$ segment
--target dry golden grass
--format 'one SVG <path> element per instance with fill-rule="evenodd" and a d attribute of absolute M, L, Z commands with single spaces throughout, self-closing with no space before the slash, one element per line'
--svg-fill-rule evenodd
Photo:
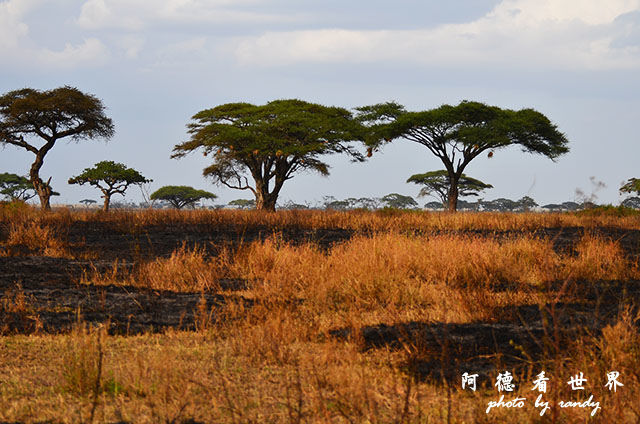
<path fill-rule="evenodd" d="M 68 252 L 66 248 L 66 243 L 62 241 L 56 233 L 56 228 L 36 221 L 24 221 L 10 224 L 8 231 L 8 235 L 0 251 L 0 256 L 11 256 L 24 254 L 25 250 L 33 254 L 52 257 L 64 257 L 68 256 Z"/>
<path fill-rule="evenodd" d="M 524 365 L 514 396 L 527 396 L 528 406 L 521 410 L 496 409 L 486 415 L 487 402 L 499 398 L 493 387 L 481 387 L 477 392 L 463 391 L 456 381 L 416 378 L 411 368 L 416 361 L 434 360 L 443 365 L 454 360 L 443 349 L 400 337 L 400 346 L 369 348 L 359 330 L 370 326 L 408 323 L 494 323 L 516 318 L 509 312 L 524 305 L 545 305 L 552 301 L 583 302 L 579 290 L 602 280 L 640 281 L 637 259 L 624 253 L 619 243 L 586 233 L 570 251 L 554 251 L 553 241 L 536 236 L 536 230 L 553 227 L 597 227 L 640 228 L 640 220 L 634 217 L 580 216 L 569 214 L 479 214 L 332 212 L 152 211 L 105 214 L 61 211 L 46 215 L 30 210 L 18 216 L 0 208 L 1 239 L 5 246 L 28 244 L 31 232 L 43 231 L 28 248 L 46 255 L 64 255 L 65 243 L 56 248 L 49 244 L 76 221 L 108 223 L 121 231 L 141 232 L 151 226 L 198 226 L 239 231 L 251 227 L 323 229 L 338 228 L 357 230 L 353 238 L 324 249 L 313 243 L 287 243 L 279 236 L 220 248 L 212 255 L 203 247 L 182 245 L 170 255 L 114 265 L 111 270 L 86 272 L 83 284 L 122 284 L 152 289 L 188 292 L 216 291 L 229 299 L 223 306 L 208 306 L 203 297 L 196 309 L 196 332 L 175 331 L 126 337 L 107 335 L 107 323 L 95 329 L 81 322 L 71 334 L 0 336 L 0 421 L 105 422 L 278 422 L 397 423 L 586 422 L 589 411 L 556 408 L 541 419 L 528 383 L 543 368 L 554 380 L 547 399 L 570 399 L 564 380 L 582 370 L 593 383 L 606 381 L 606 372 L 618 370 L 625 385 L 614 395 L 600 384 L 589 386 L 590 393 L 602 403 L 597 422 L 633 423 L 640 420 L 640 356 L 637 305 L 631 305 L 600 332 L 577 332 L 574 341 L 554 338 L 558 328 L 552 319 L 546 321 L 542 353 Z M 5 294 L 3 310 L 27 316 L 32 313 L 28 299 L 18 292 Z M 218 284 L 221 279 L 243 281 L 247 287 L 227 292 Z M 463 233 L 458 230 L 513 231 L 505 236 Z M 330 336 L 334 330 L 344 331 L 345 337 Z"/>
<path fill-rule="evenodd" d="M 173 227 L 196 226 L 220 229 L 246 229 L 254 227 L 266 227 L 277 231 L 285 227 L 309 229 L 338 228 L 366 231 L 458 231 L 462 230 L 529 231 L 544 228 L 571 227 L 613 227 L 629 229 L 640 229 L 640 218 L 636 215 L 561 213 L 526 213 L 460 212 L 453 214 L 444 212 L 382 210 L 375 211 L 357 210 L 353 211 L 291 210 L 274 212 L 233 210 L 113 210 L 106 214 L 101 211 L 59 209 L 49 213 L 27 206 L 16 206 L 0 203 L 0 224 L 35 221 L 62 229 L 67 228 L 74 222 L 109 224 L 124 232 L 137 232 L 149 226 L 169 226 Z"/>
<path fill-rule="evenodd" d="M 298 340 L 291 332 L 298 333 L 302 322 L 277 324 L 273 318 L 240 326 L 228 334 L 217 331 L 201 333 L 176 332 L 130 337 L 103 336 L 100 330 L 76 330 L 70 334 L 54 336 L 15 336 L 2 338 L 0 420 L 72 422 L 89 422 L 93 409 L 96 422 L 126 421 L 139 423 L 170 422 L 192 419 L 198 422 L 451 422 L 455 423 L 494 422 L 540 422 L 537 410 L 530 404 L 522 410 L 495 410 L 486 415 L 487 402 L 498 399 L 495 390 L 463 391 L 456 385 L 446 386 L 414 380 L 402 370 L 408 354 L 401 351 L 362 351 L 356 342 Z M 584 370 L 590 381 L 606 381 L 605 374 L 613 369 L 620 371 L 625 386 L 614 394 L 599 385 L 589 385 L 590 392 L 603 405 L 599 415 L 604 422 L 634 423 L 640 418 L 636 400 L 640 394 L 637 366 L 639 360 L 637 328 L 632 325 L 633 318 L 624 314 L 616 324 L 605 329 L 602 336 L 583 339 L 567 347 L 560 366 L 544 368 L 553 380 L 547 399 L 572 399 L 562 382 L 578 370 Z M 584 422 L 590 412 L 557 409 L 556 421 L 561 423 Z M 516 377 L 519 384 L 513 397 L 525 397 L 532 403 L 529 385 Z"/>
<path fill-rule="evenodd" d="M 217 290 L 219 286 L 218 281 L 228 273 L 224 253 L 214 258 L 207 257 L 202 249 L 197 248 L 189 249 L 184 244 L 181 248 L 177 249 L 167 258 L 159 258 L 137 264 L 132 268 L 125 267 L 116 261 L 108 272 L 98 272 L 94 266 L 93 271 L 85 273 L 82 284 L 105 285 L 128 285 L 155 290 L 167 290 L 185 292 L 196 292 Z"/>

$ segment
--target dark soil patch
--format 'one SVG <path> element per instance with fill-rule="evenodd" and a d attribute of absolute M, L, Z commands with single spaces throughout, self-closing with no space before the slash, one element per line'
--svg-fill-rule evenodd
<path fill-rule="evenodd" d="M 217 318 L 216 309 L 229 300 L 244 302 L 247 307 L 252 303 L 239 297 L 232 299 L 213 293 L 180 293 L 168 291 L 147 290 L 130 286 L 92 286 L 79 284 L 79 279 L 87 263 L 60 258 L 38 257 L 0 257 L 0 287 L 4 292 L 0 306 L 0 333 L 28 333 L 40 331 L 53 333 L 69 331 L 79 320 L 89 323 L 110 322 L 110 333 L 132 334 L 150 331 L 161 331 L 167 328 L 194 330 L 200 302 L 205 302 L 208 319 L 214 322 Z M 238 282 L 226 281 L 227 289 L 237 286 Z"/>
<path fill-rule="evenodd" d="M 555 251 L 564 254 L 568 254 L 576 253 L 576 245 L 584 236 L 590 236 L 620 243 L 622 249 L 626 255 L 636 259 L 640 257 L 640 230 L 635 230 L 610 227 L 596 227 L 592 228 L 578 227 L 551 227 L 532 230 L 507 230 L 503 231 L 479 229 L 475 230 L 450 230 L 430 232 L 425 234 L 446 234 L 479 236 L 497 240 L 511 240 L 525 237 L 533 237 L 552 241 Z M 424 232 L 415 231 L 415 234 L 423 234 Z"/>
<path fill-rule="evenodd" d="M 215 256 L 222 247 L 234 248 L 244 243 L 276 237 L 288 243 L 299 244 L 310 242 L 315 243 L 326 250 L 336 243 L 350 239 L 354 235 L 354 231 L 338 228 L 313 230 L 296 227 L 276 229 L 265 226 L 239 227 L 226 228 L 198 224 L 167 226 L 150 225 L 130 230 L 124 230 L 112 224 L 99 222 L 80 222 L 74 224 L 64 235 L 65 240 L 71 247 L 71 252 L 77 256 L 87 249 L 101 252 L 99 257 L 103 260 L 152 258 L 160 256 L 168 256 L 183 245 L 189 248 L 198 247 L 202 248 L 208 253 Z"/>
<path fill-rule="evenodd" d="M 597 283 L 575 284 L 584 296 L 580 302 L 547 304 L 543 306 L 532 305 L 495 309 L 496 322 L 480 322 L 465 324 L 449 324 L 437 322 L 410 322 L 387 325 L 383 324 L 362 328 L 356 333 L 350 328 L 337 329 L 331 332 L 331 336 L 341 339 L 350 338 L 359 342 L 364 350 L 385 348 L 408 351 L 406 365 L 407 371 L 420 380 L 428 379 L 436 383 L 442 383 L 444 379 L 456 384 L 463 372 L 480 373 L 480 382 L 489 383 L 488 376 L 496 370 L 507 369 L 524 372 L 532 361 L 566 355 L 565 348 L 569 342 L 583 336 L 599 336 L 605 326 L 614 323 L 624 309 L 631 307 L 636 312 L 640 306 L 640 282 L 601 281 Z"/>
<path fill-rule="evenodd" d="M 0 257 L 0 331 L 26 333 L 38 331 L 55 333 L 69 330 L 80 316 L 87 323 L 111 322 L 111 333 L 131 334 L 148 331 L 160 331 L 166 328 L 195 329 L 197 305 L 203 298 L 211 312 L 211 320 L 218 319 L 218 309 L 227 302 L 243 302 L 250 307 L 250 302 L 234 295 L 223 296 L 216 293 L 183 293 L 154 291 L 133 287 L 111 286 L 86 286 L 79 283 L 84 272 L 93 266 L 99 271 L 109 270 L 117 259 L 120 266 L 131 266 L 137 260 L 149 260 L 159 256 L 169 256 L 176 248 L 199 246 L 212 256 L 225 247 L 234 248 L 243 243 L 275 236 L 289 243 L 312 242 L 325 249 L 350 239 L 356 232 L 339 228 L 311 230 L 298 227 L 279 229 L 265 227 L 237 228 L 215 228 L 209 225 L 149 226 L 126 231 L 112 224 L 78 222 L 58 236 L 69 245 L 72 256 L 83 257 L 88 251 L 100 256 L 94 261 L 35 256 L 26 250 L 22 256 Z M 338 329 L 332 335 L 336 337 L 356 336 L 363 340 L 363 349 L 386 347 L 395 349 L 408 343 L 418 352 L 408 366 L 417 377 L 438 379 L 463 369 L 480 371 L 498 364 L 523 364 L 522 346 L 529 355 L 537 355 L 545 350 L 539 344 L 545 337 L 542 315 L 537 307 L 524 306 L 496 312 L 497 321 L 459 325 L 417 322 L 401 323 L 391 326 L 380 325 L 364 329 L 357 335 L 350 329 Z M 603 281 L 582 285 L 578 283 L 570 288 L 572 303 L 549 305 L 547 309 L 557 308 L 556 321 L 562 337 L 571 337 L 578 331 L 590 331 L 596 333 L 617 316 L 621 304 L 640 304 L 639 283 Z M 593 228 L 569 227 L 540 229 L 533 231 L 448 231 L 444 233 L 477 235 L 498 240 L 514 239 L 527 235 L 552 240 L 557 251 L 574 253 L 576 244 L 586 234 L 619 242 L 627 255 L 633 258 L 640 258 L 640 231 L 615 228 Z M 247 282 L 232 280 L 219 281 L 224 290 L 243 289 Z M 564 282 L 550 284 L 545 290 L 558 291 Z M 443 367 L 443 351 L 454 360 Z M 507 283 L 500 291 L 513 289 Z"/>

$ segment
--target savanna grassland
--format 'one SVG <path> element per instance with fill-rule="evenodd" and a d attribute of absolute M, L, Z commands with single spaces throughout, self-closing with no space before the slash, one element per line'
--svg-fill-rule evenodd
<path fill-rule="evenodd" d="M 107 213 L 60 210 L 46 213 L 18 204 L 0 205 L 0 422 L 165 422 L 408 423 L 573 422 L 632 423 L 640 421 L 640 314 L 640 216 L 615 213 L 518 214 L 401 212 L 392 210 L 339 212 L 321 211 L 114 211 Z M 532 382 L 542 370 L 550 378 L 544 398 L 551 407 L 541 418 Z M 526 397 L 524 408 L 494 408 L 487 414 L 487 405 L 504 394 L 505 400 Z M 497 392 L 496 377 L 507 370 L 514 376 L 515 392 Z M 591 394 L 600 407 L 591 418 L 593 407 L 559 408 L 559 401 L 586 401 Z M 461 389 L 461 374 L 478 373 L 477 390 Z M 584 391 L 572 391 L 568 379 L 581 371 L 587 379 Z M 605 386 L 608 372 L 619 371 L 621 384 L 615 393 Z"/>

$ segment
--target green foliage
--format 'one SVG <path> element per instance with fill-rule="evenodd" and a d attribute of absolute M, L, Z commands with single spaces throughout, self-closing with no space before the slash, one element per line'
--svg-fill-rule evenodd
<path fill-rule="evenodd" d="M 577 211 L 574 213 L 578 216 L 613 216 L 617 217 L 634 216 L 640 216 L 640 211 L 632 208 L 621 205 L 620 206 L 606 205 L 599 205 Z"/>
<path fill-rule="evenodd" d="M 543 154 L 553 159 L 568 152 L 568 141 L 544 115 L 532 109 L 524 109 L 517 111 L 487 105 L 479 102 L 464 101 L 456 106 L 444 105 L 427 111 L 417 112 L 406 112 L 403 107 L 394 103 L 386 103 L 360 108 L 359 120 L 370 123 L 370 128 L 378 130 L 378 134 L 386 133 L 387 138 L 406 138 L 429 147 L 434 154 L 450 158 L 454 151 L 463 156 L 463 161 L 470 161 L 483 151 L 505 147 L 511 145 L 520 145 L 525 151 Z M 389 140 L 379 137 L 375 142 L 380 143 Z M 381 127 L 385 127 L 385 131 L 380 132 Z"/>
<path fill-rule="evenodd" d="M 143 176 L 137 171 L 123 164 L 110 161 L 102 161 L 97 163 L 91 168 L 85 168 L 83 172 L 79 175 L 69 179 L 68 183 L 81 185 L 88 183 L 102 189 L 103 186 L 114 189 L 114 192 L 120 192 L 116 189 L 122 185 L 126 189 L 127 185 L 151 182 Z"/>
<path fill-rule="evenodd" d="M 413 209 L 418 207 L 418 203 L 410 196 L 407 196 L 396 193 L 392 193 L 384 196 L 380 199 L 385 205 L 387 207 L 401 209 Z"/>
<path fill-rule="evenodd" d="M 288 200 L 278 207 L 281 209 L 288 210 L 306 210 L 310 209 L 310 207 L 308 203 L 302 204 L 296 203 L 292 200 Z"/>
<path fill-rule="evenodd" d="M 9 144 L 26 150 L 36 155 L 30 169 L 29 178 L 40 198 L 42 209 L 50 209 L 49 199 L 54 193 L 50 185 L 50 180 L 45 182 L 40 177 L 39 173 L 46 155 L 54 146 L 57 141 L 64 138 L 75 140 L 103 138 L 110 138 L 114 133 L 113 121 L 104 115 L 104 107 L 99 99 L 72 87 L 66 86 L 45 91 L 28 88 L 12 91 L 0 96 L 0 145 Z M 39 139 L 41 146 L 33 143 L 32 138 Z"/>
<path fill-rule="evenodd" d="M 621 194 L 622 193 L 635 193 L 640 194 L 640 179 L 634 178 L 630 178 L 620 189 Z"/>
<path fill-rule="evenodd" d="M 198 190 L 188 186 L 163 186 L 150 195 L 150 200 L 161 200 L 168 201 L 171 205 L 177 209 L 180 209 L 188 205 L 192 205 L 201 200 L 202 199 L 214 199 L 218 197 L 214 194 L 203 190 Z"/>
<path fill-rule="evenodd" d="M 243 209 L 255 209 L 256 205 L 256 203 L 254 199 L 236 199 L 229 202 L 228 205 L 236 208 Z"/>
<path fill-rule="evenodd" d="M 517 201 L 518 205 L 518 210 L 524 211 L 528 211 L 538 206 L 539 206 L 536 201 L 532 198 L 528 196 L 523 197 Z"/>
<path fill-rule="evenodd" d="M 374 105 L 360 107 L 356 108 L 357 114 L 357 119 L 364 124 L 369 124 L 372 128 L 374 125 L 378 126 L 382 126 L 385 124 L 396 121 L 399 117 L 407 112 L 405 107 L 395 102 L 388 102 Z"/>
<path fill-rule="evenodd" d="M 96 187 L 102 191 L 104 200 L 104 210 L 107 211 L 109 207 L 110 197 L 114 194 L 119 194 L 124 195 L 127 188 L 131 185 L 140 185 L 151 181 L 143 176 L 137 171 L 123 164 L 110 161 L 102 161 L 97 163 L 91 168 L 86 168 L 81 174 L 67 180 L 69 184 L 76 184 L 80 185 L 89 184 Z"/>
<path fill-rule="evenodd" d="M 432 196 L 441 200 L 443 205 L 447 205 L 450 188 L 450 179 L 447 170 L 438 170 L 425 173 L 412 175 L 406 182 L 413 183 L 424 186 L 419 193 L 419 197 Z M 460 197 L 473 196 L 477 196 L 484 190 L 493 188 L 493 186 L 463 174 L 458 181 L 458 192 Z"/>
<path fill-rule="evenodd" d="M 513 145 L 518 145 L 526 152 L 542 154 L 554 160 L 561 155 L 568 152 L 568 140 L 546 116 L 532 109 L 524 109 L 516 111 L 487 105 L 479 102 L 464 101 L 455 106 L 443 105 L 434 109 L 418 112 L 408 112 L 395 103 L 386 103 L 358 108 L 358 118 L 369 126 L 366 139 L 371 149 L 376 149 L 382 144 L 394 139 L 403 138 L 424 145 L 430 152 L 441 160 L 448 174 L 450 182 L 448 197 L 450 211 L 455 211 L 458 197 L 458 184 L 465 168 L 470 162 L 484 152 L 488 152 L 489 157 L 493 156 L 494 151 Z"/>
<path fill-rule="evenodd" d="M 261 106 L 244 103 L 230 103 L 202 111 L 193 116 L 193 121 L 188 125 L 190 140 L 175 146 L 173 157 L 178 158 L 197 150 L 202 150 L 204 155 L 213 157 L 213 163 L 204 170 L 204 175 L 211 177 L 217 183 L 234 189 L 249 190 L 256 196 L 257 209 L 274 209 L 276 201 L 283 184 L 297 173 L 303 171 L 314 171 L 327 176 L 330 168 L 321 160 L 323 156 L 336 153 L 344 153 L 359 161 L 364 160 L 363 156 L 350 145 L 351 141 L 363 139 L 363 128 L 346 109 L 319 105 L 294 99 L 273 101 Z M 249 182 L 249 177 L 255 182 L 252 186 Z"/>
<path fill-rule="evenodd" d="M 27 88 L 9 92 L 0 97 L 0 133 L 3 137 L 1 142 L 12 144 L 23 147 L 24 137 L 36 134 L 45 140 L 69 137 L 75 140 L 100 137 L 108 138 L 114 135 L 114 129 L 112 121 L 104 115 L 104 107 L 99 99 L 70 86 L 66 86 L 45 91 Z"/>
<path fill-rule="evenodd" d="M 484 211 L 495 211 L 502 212 L 513 211 L 517 209 L 519 205 L 519 203 L 510 199 L 504 198 L 500 198 L 489 201 L 481 201 L 479 202 Z"/>
<path fill-rule="evenodd" d="M 16 174 L 6 173 L 2 173 L 0 176 L 0 192 L 8 201 L 26 201 L 32 198 L 36 195 L 33 185 L 28 178 Z"/>
<path fill-rule="evenodd" d="M 348 198 L 343 200 L 339 200 L 332 196 L 325 196 L 323 199 L 323 206 L 325 209 L 336 210 L 345 210 L 360 209 L 373 210 L 379 208 L 381 205 L 381 199 L 375 198 Z"/>
<path fill-rule="evenodd" d="M 439 210 L 441 210 L 445 207 L 444 206 L 442 202 L 441 202 L 434 201 L 426 203 L 423 207 L 426 209 Z"/>

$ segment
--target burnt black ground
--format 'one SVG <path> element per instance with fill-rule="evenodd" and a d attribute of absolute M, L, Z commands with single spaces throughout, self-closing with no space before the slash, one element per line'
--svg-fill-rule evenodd
<path fill-rule="evenodd" d="M 66 332 L 80 319 L 90 324 L 110 322 L 110 333 L 131 334 L 175 328 L 189 330 L 195 327 L 197 305 L 203 301 L 213 312 L 212 319 L 217 319 L 215 310 L 228 301 L 241 302 L 251 308 L 251 302 L 234 293 L 233 289 L 247 285 L 245 281 L 221 281 L 226 293 L 181 293 L 117 286 L 90 286 L 80 284 L 82 274 L 91 268 L 106 270 L 117 260 L 121 267 L 130 266 L 136 261 L 169 256 L 176 248 L 198 246 L 213 256 L 223 247 L 234 248 L 240 244 L 275 236 L 289 243 L 313 242 L 323 249 L 350 239 L 356 232 L 339 228 L 315 230 L 296 228 L 273 229 L 266 227 L 238 228 L 216 228 L 195 225 L 142 227 L 133 232 L 120 230 L 115 226 L 102 223 L 77 223 L 59 234 L 74 257 L 82 257 L 83 252 L 99 252 L 99 259 L 78 260 L 40 256 L 26 249 L 12 248 L 12 256 L 0 257 L 0 289 L 3 293 L 0 305 L 0 331 L 5 333 Z M 361 329 L 355 334 L 351 328 L 336 329 L 327 336 L 339 338 L 358 337 L 364 349 L 405 349 L 408 345 L 416 353 L 406 365 L 417 377 L 438 379 L 459 374 L 466 369 L 483 370 L 499 366 L 525 363 L 526 355 L 548 354 L 569 339 L 585 334 L 597 334 L 606 325 L 614 321 L 623 308 L 640 305 L 640 283 L 636 281 L 600 281 L 596 282 L 575 282 L 564 290 L 574 291 L 575 302 L 519 307 L 495 312 L 496 321 L 464 324 L 417 322 L 397 323 L 391 326 L 382 324 Z M 501 240 L 530 236 L 551 240 L 559 252 L 572 254 L 578 241 L 586 234 L 618 241 L 627 256 L 637 260 L 640 256 L 640 231 L 615 228 L 598 228 L 564 227 L 538 229 L 534 231 L 449 231 L 440 233 L 466 234 Z M 12 308 L 17 296 L 24 296 L 26 308 Z M 548 325 L 544 325 L 543 315 L 560 330 L 552 334 Z M 544 289 L 558 291 L 565 282 L 557 282 Z M 0 240 L 6 240 L 6 228 L 0 228 Z M 443 363 L 443 352 L 456 360 Z M 508 284 L 495 290 L 514 290 Z"/>

